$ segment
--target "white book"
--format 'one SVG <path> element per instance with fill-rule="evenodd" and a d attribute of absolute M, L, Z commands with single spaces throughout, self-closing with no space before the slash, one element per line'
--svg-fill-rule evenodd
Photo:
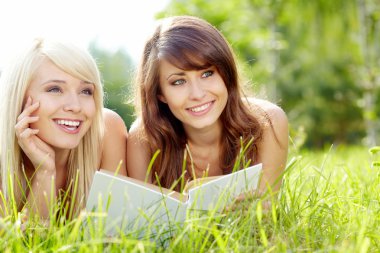
<path fill-rule="evenodd" d="M 217 210 L 222 210 L 226 205 L 230 203 L 241 193 L 256 190 L 259 182 L 262 168 L 262 164 L 258 164 L 229 174 L 215 177 L 198 178 L 187 183 L 183 193 L 174 191 L 127 177 L 114 174 L 104 170 L 97 171 L 94 177 L 88 198 L 86 206 L 87 211 L 92 211 L 106 214 L 106 222 L 108 231 L 129 228 L 134 226 L 138 227 L 150 225 L 169 225 L 173 222 L 180 222 L 185 220 L 187 211 L 198 210 L 198 211 Z"/>

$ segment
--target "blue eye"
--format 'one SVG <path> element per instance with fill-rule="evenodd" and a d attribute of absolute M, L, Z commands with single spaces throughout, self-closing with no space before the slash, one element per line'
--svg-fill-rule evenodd
<path fill-rule="evenodd" d="M 180 79 L 178 80 L 177 80 L 173 82 L 172 81 L 172 85 L 181 85 L 185 83 L 185 80 L 184 79 Z"/>
<path fill-rule="evenodd" d="M 62 92 L 60 88 L 61 87 L 54 86 L 49 88 L 48 87 L 47 92 L 55 93 L 59 93 Z"/>
<path fill-rule="evenodd" d="M 202 74 L 202 78 L 206 78 L 212 76 L 214 72 L 215 71 L 209 70 L 207 71 Z"/>
<path fill-rule="evenodd" d="M 89 88 L 82 90 L 81 94 L 82 93 L 86 95 L 92 96 L 93 94 L 93 90 Z"/>

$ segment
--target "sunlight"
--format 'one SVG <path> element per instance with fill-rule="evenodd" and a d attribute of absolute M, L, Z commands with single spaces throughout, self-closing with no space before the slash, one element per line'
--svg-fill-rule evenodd
<path fill-rule="evenodd" d="M 40 36 L 69 39 L 82 46 L 87 46 L 89 42 L 94 41 L 100 46 L 108 50 L 116 50 L 122 47 L 129 53 L 133 60 L 137 60 L 146 36 L 149 33 L 154 22 L 154 14 L 162 10 L 168 3 L 168 0 L 119 1 L 121 0 L 98 1 L 85 0 L 77 1 L 73 0 L 61 1 L 38 0 L 34 1 L 20 0 L 13 1 L 3 1 L 0 5 L 0 29 L 2 32 L 0 43 L 0 70 L 3 68 L 5 63 L 17 48 L 21 47 L 26 40 Z"/>

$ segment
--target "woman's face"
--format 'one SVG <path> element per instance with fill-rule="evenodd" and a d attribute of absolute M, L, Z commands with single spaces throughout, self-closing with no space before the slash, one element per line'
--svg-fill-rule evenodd
<path fill-rule="evenodd" d="M 93 95 L 95 88 L 94 84 L 80 80 L 64 72 L 55 65 L 50 60 L 44 60 L 37 70 L 35 75 L 26 92 L 26 99 L 29 95 L 32 99 L 33 103 L 38 101 L 40 104 L 39 108 L 33 113 L 33 116 L 39 116 L 39 120 L 29 125 L 33 129 L 39 129 L 37 136 L 55 149 L 71 149 L 77 147 L 80 141 L 89 129 L 96 112 L 95 100 Z"/>
<path fill-rule="evenodd" d="M 225 84 L 218 71 L 214 66 L 200 70 L 194 70 L 186 71 L 178 68 L 165 60 L 161 60 L 159 72 L 160 78 L 160 87 L 161 93 L 158 97 L 160 101 L 166 103 L 175 117 L 182 122 L 186 131 L 205 129 L 217 126 L 219 122 L 219 118 L 226 105 L 228 97 L 228 92 Z"/>

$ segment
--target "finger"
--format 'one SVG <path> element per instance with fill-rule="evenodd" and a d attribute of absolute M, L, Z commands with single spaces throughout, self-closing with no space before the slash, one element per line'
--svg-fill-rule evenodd
<path fill-rule="evenodd" d="M 15 131 L 17 136 L 19 135 L 28 128 L 29 128 L 29 124 L 36 122 L 40 119 L 39 118 L 38 116 L 34 116 L 30 117 L 26 117 L 24 118 L 15 125 Z"/>
<path fill-rule="evenodd" d="M 31 137 L 36 135 L 39 131 L 38 129 L 32 129 L 28 128 L 19 135 L 17 140 L 19 145 L 27 155 L 34 151 L 35 144 L 30 140 L 32 140 Z"/>
<path fill-rule="evenodd" d="M 18 115 L 18 120 L 20 120 L 25 117 L 28 116 L 39 107 L 39 102 L 34 103 L 29 105 L 26 104 L 23 110 L 19 116 Z"/>
<path fill-rule="evenodd" d="M 25 117 L 30 116 L 32 112 L 33 112 L 38 108 L 40 104 L 38 100 L 37 102 L 36 102 L 32 104 L 28 105 L 28 101 L 25 105 L 25 107 L 22 112 L 18 117 L 17 120 L 19 121 L 23 119 Z"/>
<path fill-rule="evenodd" d="M 236 202 L 237 203 L 242 201 L 246 199 L 245 193 L 244 192 L 240 194 L 235 198 L 234 202 Z"/>
<path fill-rule="evenodd" d="M 262 205 L 263 211 L 267 211 L 271 210 L 272 206 L 272 201 L 270 200 L 266 200 L 262 202 Z"/>
<path fill-rule="evenodd" d="M 27 116 L 29 117 L 25 117 L 16 123 L 15 128 L 22 128 L 24 126 L 29 127 L 27 126 L 31 123 L 34 123 L 38 121 L 39 120 L 39 116 Z"/>
<path fill-rule="evenodd" d="M 224 213 L 231 212 L 231 211 L 235 211 L 235 205 L 233 204 L 229 204 L 231 205 L 226 206 L 223 210 Z"/>
<path fill-rule="evenodd" d="M 32 99 L 29 95 L 28 97 L 25 104 L 24 104 L 23 109 L 24 111 L 24 109 L 32 104 Z"/>
<path fill-rule="evenodd" d="M 20 132 L 19 139 L 21 140 L 30 138 L 32 135 L 36 135 L 39 131 L 39 129 L 34 129 L 29 128 L 25 129 L 21 134 Z"/>

